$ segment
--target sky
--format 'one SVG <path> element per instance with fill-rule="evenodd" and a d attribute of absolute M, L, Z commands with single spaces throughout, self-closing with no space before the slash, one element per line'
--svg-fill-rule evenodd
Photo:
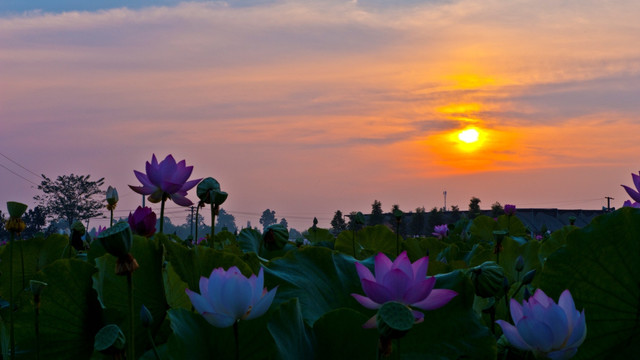
<path fill-rule="evenodd" d="M 153 153 L 162 160 L 168 153 L 194 167 L 192 178 L 215 177 L 229 196 L 222 207 L 235 216 L 238 226 L 259 226 L 259 215 L 269 207 L 296 229 L 305 230 L 317 216 L 320 226 L 327 227 L 336 210 L 370 212 L 373 201 L 378 199 L 386 212 L 396 203 L 403 211 L 439 207 L 455 205 L 466 211 L 471 197 L 480 197 L 483 210 L 495 202 L 526 208 L 599 209 L 613 196 L 612 205 L 619 208 L 628 197 L 620 185 L 632 185 L 631 174 L 640 170 L 640 46 L 639 1 L 475 0 L 368 0 L 160 1 L 33 1 L 3 0 L 0 9 L 0 202 L 19 201 L 33 206 L 41 173 L 53 178 L 65 174 L 87 174 L 117 188 L 121 199 L 115 216 L 127 216 L 142 200 L 127 185 L 140 185 L 132 170 L 143 171 Z M 170 202 L 167 212 L 176 223 L 183 223 L 188 210 Z M 472 127 L 479 132 L 479 141 L 467 145 L 458 139 L 459 132 Z M 106 219 L 96 218 L 89 225 L 106 224 Z M 187 197 L 196 201 L 195 188 Z"/>

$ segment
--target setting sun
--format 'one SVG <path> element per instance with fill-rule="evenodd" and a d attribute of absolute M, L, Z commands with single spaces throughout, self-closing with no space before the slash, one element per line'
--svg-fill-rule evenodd
<path fill-rule="evenodd" d="M 479 137 L 479 132 L 475 129 L 467 129 L 463 131 L 461 131 L 458 135 L 458 139 L 463 142 L 468 144 L 477 142 Z"/>

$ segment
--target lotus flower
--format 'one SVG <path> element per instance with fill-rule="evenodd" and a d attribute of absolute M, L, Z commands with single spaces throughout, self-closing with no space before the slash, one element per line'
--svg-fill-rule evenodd
<path fill-rule="evenodd" d="M 157 203 L 168 198 L 172 200 L 177 204 L 183 206 L 191 206 L 193 203 L 185 197 L 188 191 L 199 183 L 201 179 L 187 181 L 193 170 L 193 166 L 186 166 L 185 159 L 177 163 L 170 154 L 164 160 L 158 163 L 154 153 L 151 163 L 146 162 L 146 175 L 134 169 L 134 173 L 143 186 L 128 186 L 134 191 L 143 195 L 149 195 L 148 200 L 153 203 Z"/>
<path fill-rule="evenodd" d="M 627 207 L 640 208 L 640 203 L 638 202 L 633 202 L 633 203 L 629 200 L 625 200 L 623 204 L 623 207 Z"/>
<path fill-rule="evenodd" d="M 156 223 L 156 215 L 151 208 L 138 206 L 134 213 L 129 213 L 128 222 L 131 229 L 134 234 L 146 237 L 150 237 L 155 233 L 156 229 L 155 227 Z"/>
<path fill-rule="evenodd" d="M 431 233 L 439 239 L 441 239 L 448 235 L 448 230 L 449 230 L 447 225 L 438 225 L 434 227 L 434 231 L 435 232 Z"/>
<path fill-rule="evenodd" d="M 534 295 L 520 305 L 515 299 L 511 299 L 510 310 L 515 326 L 503 320 L 496 321 L 501 327 L 505 336 L 512 346 L 525 351 L 532 351 L 536 357 L 543 357 L 553 359 L 568 359 L 575 355 L 577 349 L 582 343 L 586 336 L 586 327 L 584 310 L 580 313 L 575 309 L 575 305 L 569 290 L 565 290 L 561 295 L 557 304 L 540 289 L 537 289 Z"/>
<path fill-rule="evenodd" d="M 369 309 L 379 309 L 385 302 L 394 301 L 424 310 L 432 310 L 442 307 L 458 294 L 454 291 L 446 289 L 433 289 L 436 281 L 435 277 L 426 278 L 428 266 L 428 257 L 423 257 L 412 264 L 404 250 L 393 262 L 383 253 L 379 253 L 375 259 L 375 278 L 368 268 L 360 263 L 356 263 L 356 269 L 360 278 L 363 290 L 367 296 L 356 294 L 351 294 L 360 304 Z M 421 311 L 412 310 L 416 323 L 423 322 L 424 315 Z M 376 317 L 374 316 L 362 326 L 366 328 L 376 327 Z"/>
<path fill-rule="evenodd" d="M 96 229 L 95 237 L 99 236 L 100 234 L 101 233 L 107 229 L 107 228 L 102 226 L 98 226 L 97 231 Z"/>
<path fill-rule="evenodd" d="M 511 216 L 515 215 L 516 211 L 516 206 L 511 204 L 505 204 L 504 209 L 505 214 L 509 216 Z"/>
<path fill-rule="evenodd" d="M 222 268 L 214 269 L 209 278 L 201 277 L 199 284 L 201 294 L 185 289 L 195 309 L 212 325 L 221 328 L 229 327 L 239 320 L 249 320 L 263 315 L 269 308 L 275 296 L 277 287 L 269 291 L 264 286 L 263 268 L 261 268 L 257 277 L 254 273 L 247 279 L 235 265 L 226 271 Z"/>

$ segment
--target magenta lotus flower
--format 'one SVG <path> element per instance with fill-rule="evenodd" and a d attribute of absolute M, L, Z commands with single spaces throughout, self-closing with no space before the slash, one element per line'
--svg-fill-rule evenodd
<path fill-rule="evenodd" d="M 496 321 L 501 327 L 505 336 L 512 346 L 525 351 L 532 351 L 536 357 L 543 357 L 553 359 L 568 359 L 575 355 L 577 349 L 582 343 L 586 336 L 586 326 L 584 310 L 580 313 L 576 310 L 574 302 L 569 290 L 565 290 L 561 295 L 557 304 L 540 289 L 537 289 L 532 297 L 521 305 L 513 298 L 510 303 L 510 312 L 515 326 L 503 320 Z"/>
<path fill-rule="evenodd" d="M 439 239 L 445 238 L 443 237 L 447 236 L 449 230 L 447 225 L 445 224 L 443 225 L 438 225 L 434 227 L 434 231 L 435 232 L 431 233 Z"/>
<path fill-rule="evenodd" d="M 511 204 L 505 204 L 504 209 L 505 214 L 509 216 L 511 216 L 515 215 L 516 211 L 516 206 Z"/>
<path fill-rule="evenodd" d="M 263 315 L 269 308 L 275 296 L 277 287 L 269 291 L 264 286 L 263 268 L 261 268 L 257 277 L 254 273 L 248 278 L 244 276 L 236 266 L 233 266 L 226 271 L 222 268 L 214 269 L 209 278 L 201 277 L 199 284 L 201 294 L 186 289 L 186 292 L 197 312 L 201 314 L 208 322 L 214 326 L 222 328 L 229 327 L 239 320 L 249 320 Z"/>
<path fill-rule="evenodd" d="M 436 281 L 435 277 L 426 278 L 428 266 L 428 257 L 423 257 L 412 264 L 404 250 L 393 262 L 383 253 L 379 253 L 375 259 L 375 278 L 368 268 L 360 263 L 356 263 L 356 269 L 360 278 L 361 284 L 366 297 L 358 294 L 351 294 L 360 304 L 369 309 L 379 309 L 385 302 L 393 301 L 424 310 L 431 310 L 439 308 L 447 304 L 451 299 L 457 295 L 456 291 L 445 289 L 433 289 Z M 423 322 L 424 315 L 421 311 L 412 310 L 416 323 Z M 371 328 L 376 326 L 376 316 L 372 316 L 362 327 Z"/>
<path fill-rule="evenodd" d="M 154 154 L 153 154 L 151 163 L 146 162 L 146 174 L 135 170 L 134 173 L 143 186 L 128 186 L 134 191 L 143 195 L 149 195 L 148 200 L 153 203 L 157 203 L 168 198 L 172 200 L 177 204 L 183 206 L 190 206 L 194 204 L 185 197 L 188 191 L 199 183 L 201 179 L 187 181 L 193 170 L 193 166 L 186 166 L 185 159 L 177 163 L 170 154 L 163 160 L 159 164 Z"/>
<path fill-rule="evenodd" d="M 623 204 L 623 207 L 627 207 L 640 208 L 640 203 L 638 202 L 633 202 L 633 203 L 629 200 L 625 200 Z"/>
<path fill-rule="evenodd" d="M 156 229 L 156 215 L 151 208 L 138 206 L 136 210 L 132 213 L 129 213 L 128 222 L 131 229 L 134 234 L 146 237 L 151 237 L 155 233 Z"/>

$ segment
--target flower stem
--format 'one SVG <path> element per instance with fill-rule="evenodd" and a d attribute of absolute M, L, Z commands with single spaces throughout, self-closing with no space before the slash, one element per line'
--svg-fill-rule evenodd
<path fill-rule="evenodd" d="M 195 226 L 195 235 L 193 241 L 194 239 L 194 245 L 196 245 L 198 240 L 198 227 L 199 211 L 200 205 L 196 206 Z"/>
<path fill-rule="evenodd" d="M 147 332 L 148 336 L 150 341 L 152 345 L 153 352 L 157 360 L 160 360 L 160 357 L 157 350 L 153 337 L 151 333 L 151 329 L 149 328 L 148 327 Z"/>
<path fill-rule="evenodd" d="M 212 201 L 211 208 L 211 216 L 212 222 L 211 226 L 210 241 L 209 246 L 212 247 L 213 247 L 214 243 L 215 229 L 215 214 L 216 206 L 215 206 Z"/>
<path fill-rule="evenodd" d="M 38 296 L 34 296 L 35 308 L 34 306 L 35 316 L 35 324 L 34 322 L 35 327 L 36 349 L 36 359 L 38 360 L 40 359 L 39 355 L 40 345 L 39 321 L 39 311 L 40 305 L 39 294 Z"/>
<path fill-rule="evenodd" d="M 165 204 L 166 199 L 164 195 L 162 198 L 161 204 L 160 223 L 159 228 L 160 226 L 159 232 L 162 233 L 163 233 L 164 214 Z"/>
<path fill-rule="evenodd" d="M 238 360 L 240 359 L 240 353 L 239 340 L 239 336 L 238 325 L 239 321 L 235 321 L 237 322 L 234 322 L 233 327 L 235 342 L 235 359 Z"/>
<path fill-rule="evenodd" d="M 127 277 L 129 308 L 129 329 L 128 356 L 129 359 L 135 359 L 135 348 L 134 317 L 134 304 L 133 291 L 132 272 L 127 273 Z"/>
<path fill-rule="evenodd" d="M 114 212 L 112 208 L 110 211 L 110 227 L 114 226 L 113 225 L 113 212 Z"/>
<path fill-rule="evenodd" d="M 9 253 L 9 311 L 10 333 L 10 359 L 15 359 L 15 344 L 13 310 L 14 306 L 13 301 L 13 254 L 14 238 L 14 234 L 12 231 L 10 236 Z"/>

